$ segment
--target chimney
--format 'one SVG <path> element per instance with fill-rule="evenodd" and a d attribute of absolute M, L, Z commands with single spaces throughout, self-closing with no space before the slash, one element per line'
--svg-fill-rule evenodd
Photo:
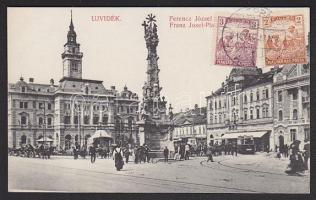
<path fill-rule="evenodd" d="M 34 82 L 34 78 L 29 78 L 29 82 L 32 83 Z"/>
<path fill-rule="evenodd" d="M 115 86 L 111 86 L 111 90 L 115 90 Z"/>
<path fill-rule="evenodd" d="M 54 79 L 50 79 L 50 84 L 53 85 L 54 85 Z"/>

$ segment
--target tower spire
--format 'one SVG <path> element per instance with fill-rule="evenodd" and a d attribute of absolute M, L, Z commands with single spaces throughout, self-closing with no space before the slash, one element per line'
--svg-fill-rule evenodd
<path fill-rule="evenodd" d="M 70 30 L 74 30 L 74 28 L 72 18 L 72 9 L 71 12 L 71 18 L 70 27 L 69 25 Z"/>

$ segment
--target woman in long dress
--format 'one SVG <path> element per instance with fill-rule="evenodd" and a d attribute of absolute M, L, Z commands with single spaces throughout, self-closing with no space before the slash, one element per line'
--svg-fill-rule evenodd
<path fill-rule="evenodd" d="M 118 172 L 119 171 L 123 168 L 124 163 L 123 161 L 123 157 L 122 153 L 123 153 L 121 148 L 119 147 L 121 146 L 118 146 L 114 148 L 113 153 L 113 157 L 115 162 L 115 166 Z"/>

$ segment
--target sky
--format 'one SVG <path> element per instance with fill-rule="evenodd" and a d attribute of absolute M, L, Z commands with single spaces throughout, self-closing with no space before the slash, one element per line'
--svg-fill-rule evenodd
<path fill-rule="evenodd" d="M 81 52 L 83 52 L 83 78 L 103 81 L 104 86 L 109 89 L 113 84 L 120 92 L 126 84 L 127 88 L 142 97 L 142 87 L 146 79 L 147 58 L 147 52 L 142 24 L 148 14 L 152 13 L 156 15 L 159 40 L 157 51 L 159 58 L 158 65 L 160 69 L 160 86 L 163 87 L 162 94 L 168 102 L 172 104 L 176 111 L 188 108 L 193 108 L 195 103 L 204 107 L 206 103 L 205 97 L 218 88 L 229 74 L 232 67 L 214 65 L 217 16 L 239 16 L 248 13 L 258 14 L 257 10 L 249 10 L 237 8 L 22 8 L 8 8 L 8 81 L 15 84 L 22 75 L 26 81 L 32 77 L 36 83 L 48 83 L 52 77 L 56 84 L 63 76 L 61 55 L 63 51 L 63 46 L 66 42 L 70 21 L 70 9 L 73 13 L 73 21 L 77 37 L 77 42 L 81 44 Z M 191 17 L 192 22 L 196 16 L 207 18 L 212 17 L 210 23 L 214 26 L 205 28 L 175 28 L 169 24 L 189 23 L 175 20 Z M 304 14 L 306 35 L 309 30 L 309 8 L 275 8 L 268 10 L 271 15 L 294 13 Z M 119 16 L 120 21 L 92 21 L 97 16 Z M 262 62 L 262 54 L 258 52 L 257 59 L 257 66 L 269 71 L 269 67 L 265 67 Z"/>

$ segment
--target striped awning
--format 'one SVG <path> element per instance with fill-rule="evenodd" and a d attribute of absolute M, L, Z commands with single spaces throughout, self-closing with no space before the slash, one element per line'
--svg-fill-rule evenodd
<path fill-rule="evenodd" d="M 223 135 L 220 139 L 236 139 L 236 138 L 244 136 L 256 138 L 260 138 L 268 132 L 269 131 L 258 131 L 256 132 L 243 132 L 231 133 L 227 133 Z"/>

